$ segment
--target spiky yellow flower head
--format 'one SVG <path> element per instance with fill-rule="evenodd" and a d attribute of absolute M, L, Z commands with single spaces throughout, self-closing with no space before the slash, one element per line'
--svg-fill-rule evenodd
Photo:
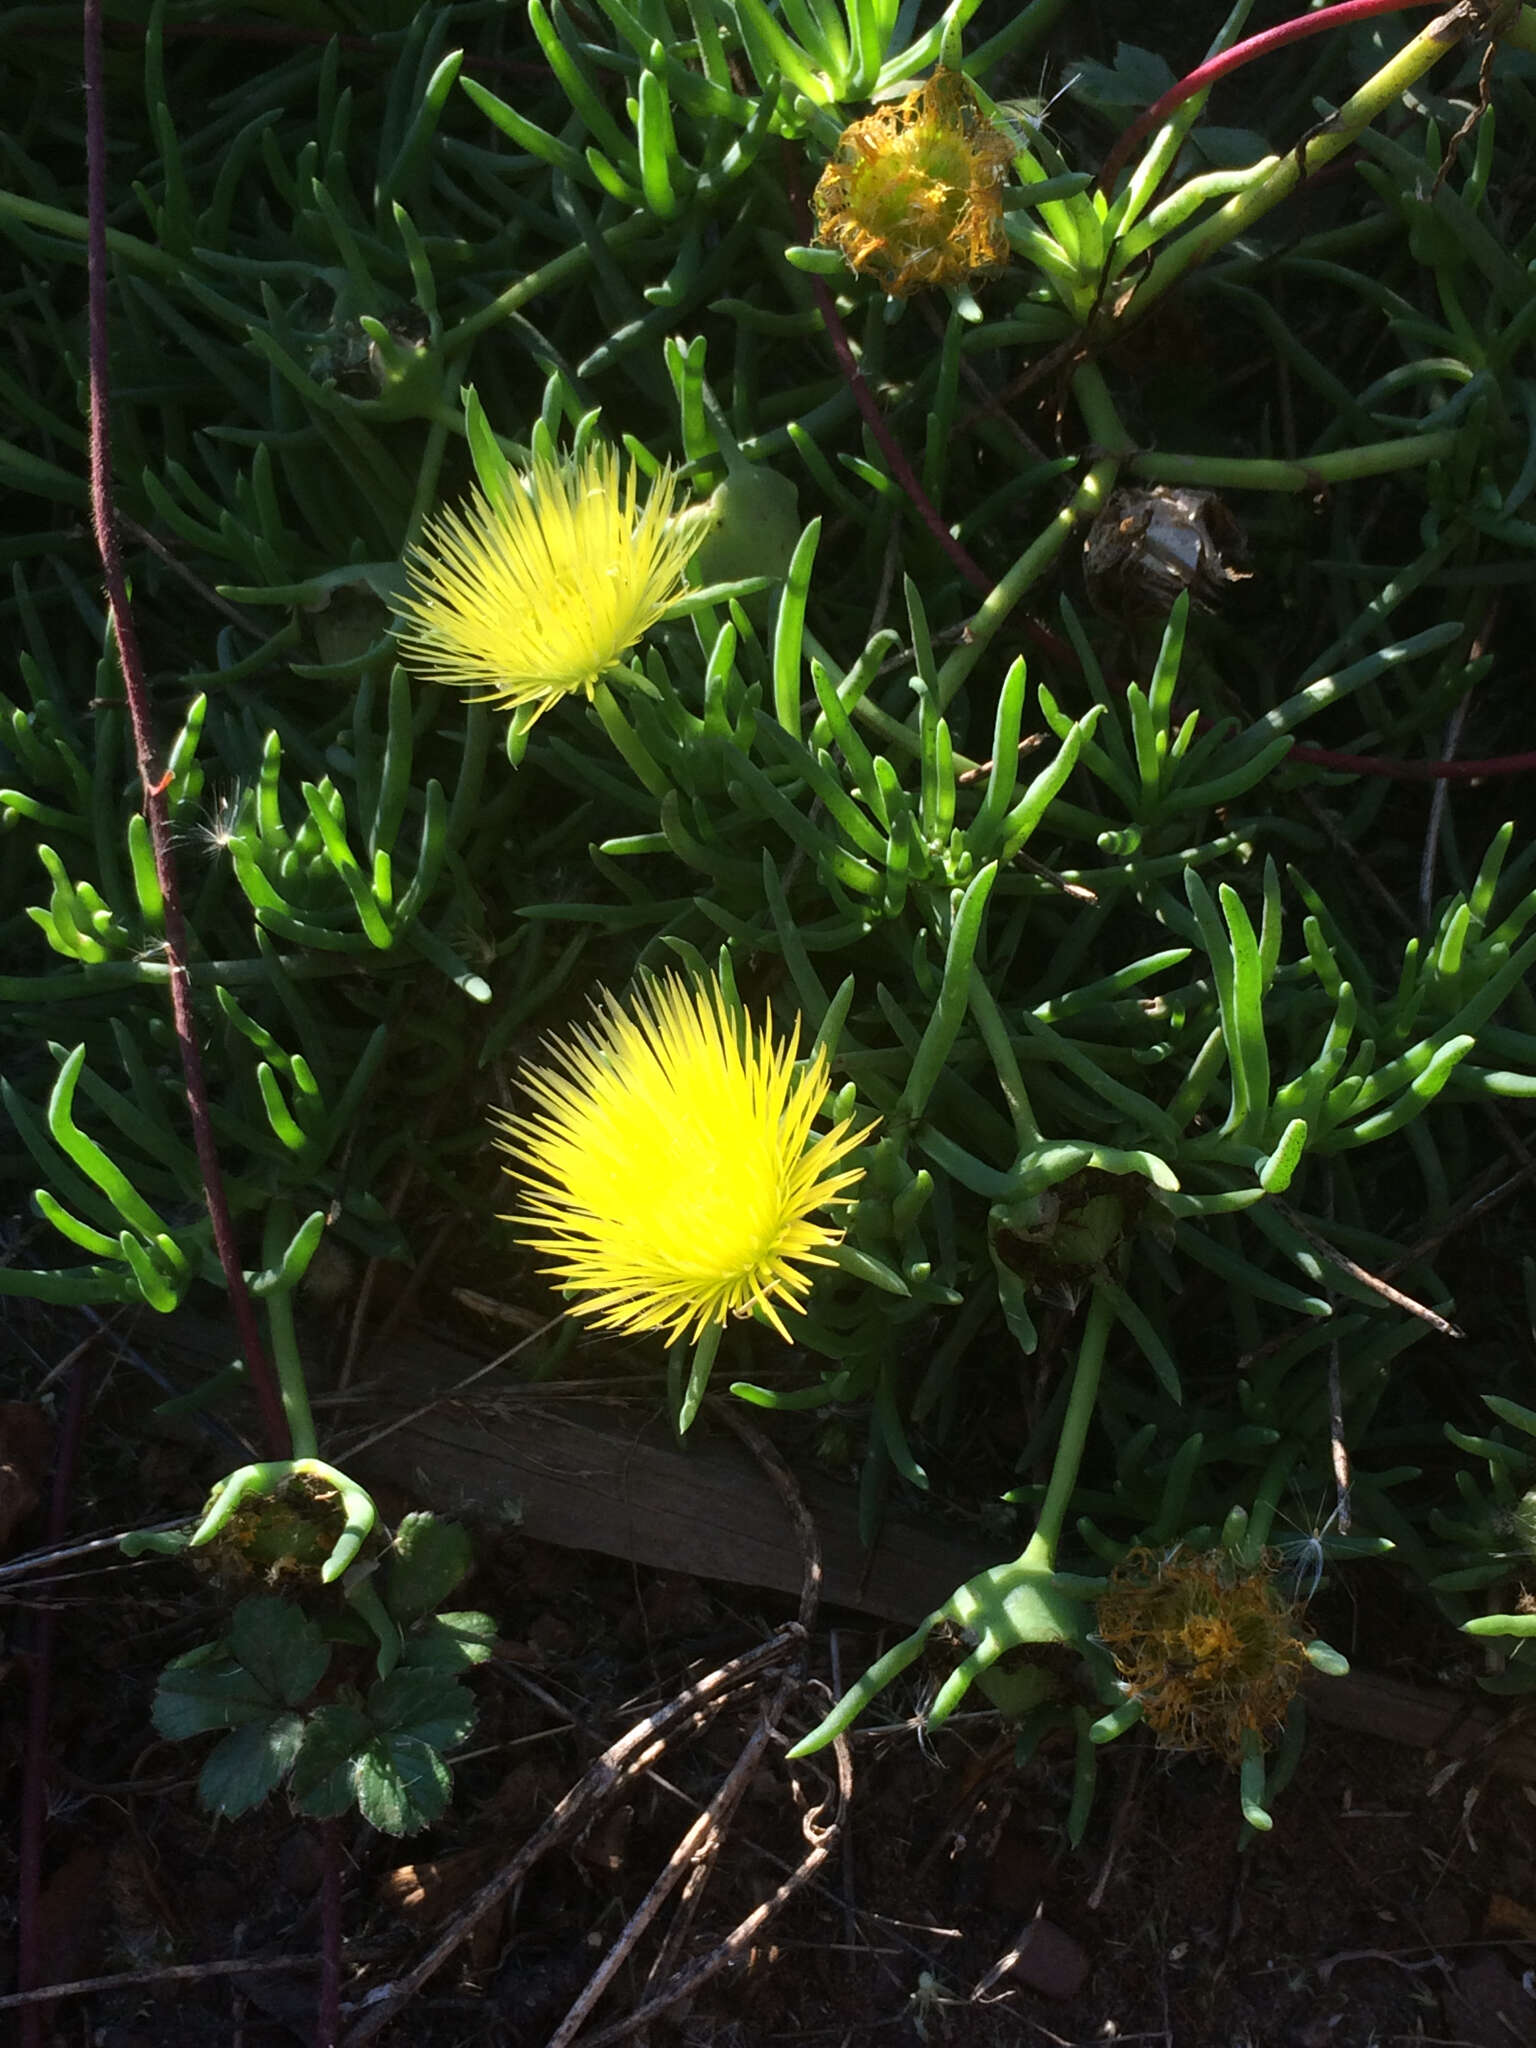
<path fill-rule="evenodd" d="M 1110 1652 L 1127 1695 L 1141 1703 L 1145 1719 L 1164 1746 L 1240 1761 L 1245 1730 L 1265 1741 L 1281 1726 L 1304 1667 L 1311 1633 L 1281 1589 L 1269 1556 L 1247 1567 L 1222 1550 L 1160 1558 L 1146 1550 L 1134 1550 L 1118 1565 L 1097 1605 L 1096 1635 Z"/>
<path fill-rule="evenodd" d="M 890 297 L 903 298 L 925 287 L 962 284 L 973 275 L 1005 266 L 1010 250 L 1002 220 L 1002 186 L 1013 145 L 983 116 L 968 80 L 958 70 L 942 69 L 899 104 L 884 104 L 846 129 L 813 195 L 820 242 L 839 250 L 854 270 L 872 275 Z"/>
<path fill-rule="evenodd" d="M 551 1060 L 521 1076 L 540 1113 L 527 1120 L 505 1116 L 503 1140 L 528 1197 L 512 1218 L 535 1248 L 555 1257 L 547 1277 L 583 1296 L 575 1307 L 603 1328 L 697 1338 L 710 1326 L 756 1309 L 787 1340 L 780 1308 L 797 1306 L 812 1282 L 802 1267 L 826 1264 L 842 1230 L 814 1219 L 814 1212 L 845 1205 L 859 1170 L 833 1168 L 860 1140 L 846 1119 L 820 1137 L 811 1132 L 829 1085 L 824 1051 L 795 1075 L 798 1023 L 787 1042 L 733 1020 L 717 980 L 696 988 L 670 975 L 642 987 L 627 1006 L 603 990 L 594 1023 L 550 1044 Z"/>
<path fill-rule="evenodd" d="M 635 467 L 599 444 L 580 458 L 558 462 L 540 457 L 493 496 L 474 489 L 462 509 L 439 511 L 407 558 L 408 593 L 401 603 L 401 645 L 409 663 L 428 678 L 464 687 L 511 710 L 528 705 L 536 716 L 559 698 L 580 691 L 590 696 L 599 680 L 663 617 L 676 596 L 696 537 L 672 519 L 676 480 L 665 469 L 640 505 Z"/>

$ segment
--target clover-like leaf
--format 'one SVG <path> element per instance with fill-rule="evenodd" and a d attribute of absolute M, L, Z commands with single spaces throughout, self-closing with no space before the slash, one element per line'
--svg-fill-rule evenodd
<path fill-rule="evenodd" d="M 470 1537 L 461 1525 L 424 1512 L 408 1514 L 398 1526 L 384 1599 L 390 1615 L 404 1626 L 431 1611 L 466 1577 L 474 1565 Z"/>
<path fill-rule="evenodd" d="M 478 1717 L 475 1702 L 467 1691 L 453 1679 L 433 1669 L 400 1668 L 371 1687 L 366 1701 L 369 1720 L 382 1732 L 417 1737 L 439 1749 L 449 1748 L 466 1739 Z"/>
<path fill-rule="evenodd" d="M 1114 111 L 1151 105 L 1175 84 L 1175 75 L 1162 55 L 1131 43 L 1119 42 L 1113 67 L 1094 59 L 1080 58 L 1069 65 L 1069 81 L 1073 94 L 1088 105 L 1101 110 Z"/>
<path fill-rule="evenodd" d="M 314 1690 L 328 1667 L 330 1652 L 316 1623 L 292 1603 L 273 1596 L 251 1596 L 241 1601 L 230 1622 L 229 1644 L 234 1656 L 271 1699 L 287 1707 L 296 1706 Z"/>
<path fill-rule="evenodd" d="M 456 1674 L 490 1659 L 498 1630 L 493 1617 L 483 1612 L 470 1610 L 429 1614 L 407 1638 L 400 1663 L 406 1668 Z"/>
<path fill-rule="evenodd" d="M 208 1758 L 199 1777 L 199 1795 L 205 1807 L 230 1819 L 254 1809 L 282 1781 L 297 1755 L 305 1727 L 302 1716 L 284 1712 L 243 1726 L 224 1737 Z"/>
<path fill-rule="evenodd" d="M 294 1768 L 293 1795 L 301 1810 L 317 1818 L 338 1816 L 355 1803 L 365 1819 L 382 1832 L 401 1835 L 431 1823 L 444 1811 L 451 1791 L 451 1773 L 439 1752 L 463 1740 L 475 1723 L 475 1702 L 454 1680 L 437 1670 L 401 1668 L 371 1687 L 364 1707 L 343 1701 L 320 1708 L 309 1718 Z"/>
<path fill-rule="evenodd" d="M 167 1740 L 182 1740 L 217 1729 L 227 1729 L 267 1719 L 279 1704 L 244 1667 L 229 1658 L 220 1645 L 205 1645 L 168 1665 L 159 1678 L 152 1714 L 155 1731 Z"/>
<path fill-rule="evenodd" d="M 357 1761 L 355 1773 L 356 1798 L 360 1812 L 378 1831 L 396 1836 L 414 1831 L 441 1817 L 451 1793 L 451 1773 L 434 1747 L 411 1736 L 398 1735 L 376 1740 Z"/>
<path fill-rule="evenodd" d="M 355 1763 L 374 1737 L 370 1721 L 358 1706 L 346 1703 L 334 1703 L 317 1709 L 308 1719 L 293 1770 L 292 1793 L 300 1810 L 315 1818 L 335 1818 L 348 1810 L 355 1800 Z"/>

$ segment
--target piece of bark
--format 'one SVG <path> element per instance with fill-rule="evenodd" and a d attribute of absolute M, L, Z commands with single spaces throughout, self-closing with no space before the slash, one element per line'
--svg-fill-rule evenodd
<path fill-rule="evenodd" d="M 782 1502 L 756 1462 L 736 1440 L 698 1423 L 680 1446 L 667 1419 L 659 1387 L 655 1404 L 554 1395 L 497 1370 L 456 1392 L 487 1361 L 410 1326 L 367 1354 L 370 1430 L 348 1427 L 357 1409 L 345 1408 L 322 1449 L 366 1486 L 394 1485 L 439 1513 L 511 1523 L 537 1542 L 594 1551 L 677 1573 L 798 1594 L 803 1574 L 800 1548 Z M 906 1516 L 887 1514 L 873 1551 L 859 1540 L 857 1491 L 821 1472 L 795 1474 L 823 1542 L 823 1601 L 910 1626 L 944 1603 L 961 1583 L 1011 1555 L 1007 1538 L 987 1544 L 955 1536 Z M 156 1335 L 202 1362 L 227 1356 L 234 1336 L 228 1327 L 183 1310 L 158 1327 Z M 392 1415 L 410 1419 L 353 1454 L 348 1443 L 387 1426 Z"/>
<path fill-rule="evenodd" d="M 492 1373 L 455 1392 L 485 1361 L 414 1329 L 372 1352 L 369 1376 L 388 1392 L 375 1402 L 381 1427 L 391 1411 L 412 1418 L 353 1457 L 344 1431 L 334 1453 L 365 1484 L 393 1483 L 441 1513 L 514 1521 L 530 1537 L 555 1546 L 592 1550 L 658 1568 L 793 1593 L 801 1586 L 801 1556 L 782 1503 L 757 1464 L 734 1439 L 693 1433 L 680 1447 L 658 1403 L 577 1401 Z M 855 1491 L 822 1473 L 796 1474 L 823 1541 L 825 1601 L 910 1627 L 944 1603 L 962 1583 L 1007 1557 L 1007 1544 L 965 1541 L 901 1516 L 888 1515 L 872 1552 L 860 1544 Z M 1491 1698 L 1420 1686 L 1357 1670 L 1342 1678 L 1313 1677 L 1304 1687 L 1309 1710 L 1317 1720 L 1382 1738 L 1536 1783 L 1536 1734 L 1508 1728 L 1512 1715 Z M 162 1328 L 203 1361 L 228 1355 L 229 1331 L 182 1312 Z"/>
<path fill-rule="evenodd" d="M 1431 1753 L 1445 1760 L 1465 1757 L 1473 1768 L 1485 1763 L 1501 1774 L 1536 1783 L 1536 1734 L 1512 1722 L 1510 1709 L 1485 1696 L 1408 1683 L 1380 1674 L 1353 1669 L 1346 1678 L 1309 1677 L 1304 1689 L 1309 1715 L 1336 1727 L 1366 1733 Z"/>
<path fill-rule="evenodd" d="M 761 1469 L 739 1443 L 698 1424 L 680 1446 L 661 1407 L 579 1401 L 492 1378 L 447 1401 L 361 1452 L 349 1467 L 364 1484 L 387 1480 L 420 1494 L 440 1511 L 511 1520 L 535 1540 L 595 1551 L 676 1572 L 797 1593 L 803 1561 L 783 1506 Z M 962 1582 L 1007 1556 L 1006 1545 L 973 1543 L 889 1514 L 872 1551 L 860 1544 L 855 1489 L 815 1472 L 796 1475 L 822 1540 L 825 1575 L 821 1597 L 835 1605 L 911 1624 L 944 1603 Z M 467 1377 L 475 1360 L 412 1332 L 369 1364 L 388 1379 L 392 1402 L 406 1412 Z"/>

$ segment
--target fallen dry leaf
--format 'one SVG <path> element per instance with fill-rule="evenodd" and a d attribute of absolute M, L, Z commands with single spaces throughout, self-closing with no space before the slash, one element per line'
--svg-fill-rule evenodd
<path fill-rule="evenodd" d="M 1486 1918 L 1486 1929 L 1489 1934 L 1508 1933 L 1524 1941 L 1536 1941 L 1536 1910 L 1508 1896 L 1495 1892 L 1490 1897 Z"/>
<path fill-rule="evenodd" d="M 496 1865 L 497 1851 L 478 1847 L 431 1860 L 401 1865 L 381 1877 L 376 1892 L 384 1906 L 417 1924 L 428 1927 L 465 1903 Z"/>

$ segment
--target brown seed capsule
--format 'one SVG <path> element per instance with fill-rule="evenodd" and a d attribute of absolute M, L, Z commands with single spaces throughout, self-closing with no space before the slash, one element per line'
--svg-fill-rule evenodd
<path fill-rule="evenodd" d="M 1209 610 L 1228 587 L 1249 577 L 1230 563 L 1246 554 L 1245 536 L 1237 520 L 1216 492 L 1191 487 L 1159 485 L 1148 489 L 1133 486 L 1115 490 L 1092 525 L 1085 544 L 1083 565 L 1089 600 L 1099 615 L 1123 623 L 1165 617 L 1182 591 L 1189 590 L 1194 605 Z"/>

